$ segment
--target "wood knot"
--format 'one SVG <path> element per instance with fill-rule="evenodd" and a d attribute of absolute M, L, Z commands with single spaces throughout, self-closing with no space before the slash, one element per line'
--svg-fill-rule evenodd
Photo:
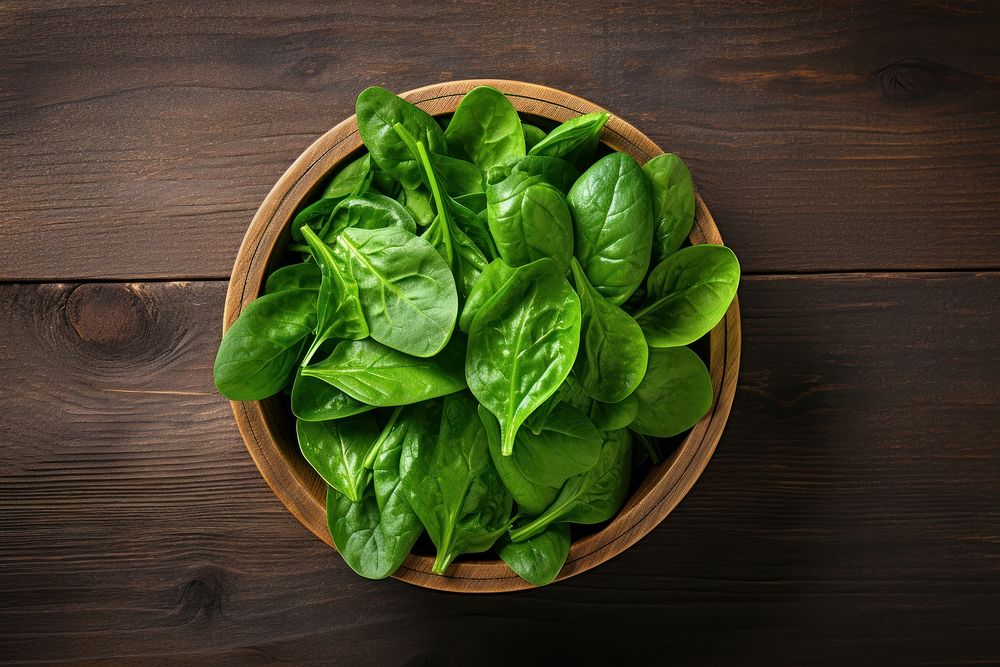
<path fill-rule="evenodd" d="M 888 100 L 913 101 L 924 100 L 942 94 L 962 96 L 970 93 L 981 86 L 981 79 L 975 75 L 935 62 L 918 58 L 899 60 L 875 72 L 873 79 L 875 86 Z"/>
<path fill-rule="evenodd" d="M 182 585 L 177 614 L 181 621 L 188 623 L 200 618 L 207 621 L 222 613 L 222 605 L 224 594 L 224 588 L 221 575 L 213 570 L 203 570 Z"/>
<path fill-rule="evenodd" d="M 118 284 L 81 284 L 72 290 L 66 302 L 65 313 L 66 320 L 81 341 L 108 356 L 118 356 L 133 350 L 133 343 L 150 335 L 156 323 L 155 311 L 150 299 L 144 294 L 140 285 Z"/>

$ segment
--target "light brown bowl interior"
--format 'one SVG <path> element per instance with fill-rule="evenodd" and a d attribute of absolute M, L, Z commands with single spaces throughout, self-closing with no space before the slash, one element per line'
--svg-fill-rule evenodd
<path fill-rule="evenodd" d="M 598 531 L 575 541 L 559 579 L 570 577 L 607 560 L 631 546 L 664 519 L 691 488 L 708 463 L 728 418 L 734 395 L 739 366 L 741 335 L 738 303 L 734 300 L 726 315 L 709 335 L 708 365 L 716 394 L 711 411 L 693 428 L 669 458 L 650 471 L 614 519 Z M 319 138 L 289 168 L 266 197 L 248 229 L 235 262 L 225 306 L 225 329 L 237 318 L 243 307 L 256 298 L 273 260 L 279 257 L 288 237 L 289 220 L 302 203 L 344 159 L 362 147 L 353 115 Z M 300 455 L 289 413 L 281 398 L 231 404 L 246 446 L 265 480 L 288 509 L 317 536 L 332 547 L 325 516 L 325 484 Z M 464 94 L 478 85 L 492 85 L 505 93 L 518 111 L 560 123 L 574 116 L 604 109 L 583 99 L 545 86 L 502 80 L 453 81 L 410 91 L 401 95 L 434 116 L 453 112 Z M 443 576 L 431 574 L 432 557 L 411 554 L 394 577 L 424 587 L 457 592 L 500 592 L 532 588 L 499 560 L 461 560 Z M 663 151 L 634 127 L 613 114 L 603 130 L 602 139 L 609 148 L 632 155 L 641 164 Z M 698 196 L 695 225 L 690 236 L 691 243 L 723 243 L 705 203 Z"/>

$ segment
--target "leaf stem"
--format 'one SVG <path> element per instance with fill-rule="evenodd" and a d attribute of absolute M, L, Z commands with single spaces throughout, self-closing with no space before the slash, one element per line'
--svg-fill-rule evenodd
<path fill-rule="evenodd" d="M 390 434 L 394 427 L 403 407 L 398 405 L 392 411 L 384 427 L 376 440 L 369 449 L 363 460 L 363 466 L 368 469 L 372 469 L 376 458 L 381 451 Z"/>

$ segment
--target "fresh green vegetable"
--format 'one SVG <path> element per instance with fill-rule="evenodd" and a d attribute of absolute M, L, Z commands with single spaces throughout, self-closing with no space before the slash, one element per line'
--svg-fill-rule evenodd
<path fill-rule="evenodd" d="M 502 454 L 511 455 L 518 429 L 525 419 L 555 391 L 567 376 L 576 357 L 580 340 L 580 301 L 557 266 L 549 258 L 519 268 L 491 299 L 479 309 L 470 327 L 466 372 L 469 388 L 479 401 L 500 420 Z"/>
<path fill-rule="evenodd" d="M 466 354 L 464 340 L 457 338 L 441 353 L 432 358 L 422 358 L 408 355 L 370 339 L 340 342 L 327 358 L 302 370 L 304 376 L 318 378 L 333 385 L 358 401 L 372 406 L 393 406 L 409 404 L 449 394 L 465 388 L 466 382 L 463 372 L 463 365 Z"/>
<path fill-rule="evenodd" d="M 591 286 L 578 262 L 573 257 L 572 270 L 581 304 L 581 315 L 582 319 L 580 352 L 574 366 L 574 375 L 590 396 L 606 403 L 616 403 L 623 400 L 635 390 L 645 374 L 648 349 L 641 329 L 634 319 L 617 306 L 610 303 Z"/>
<path fill-rule="evenodd" d="M 381 579 L 398 570 L 425 529 L 437 551 L 433 571 L 442 574 L 460 555 L 493 549 L 525 582 L 543 586 L 558 577 L 571 547 L 570 523 L 598 523 L 610 519 L 624 502 L 630 479 L 670 456 L 670 437 L 694 426 L 713 406 L 713 389 L 708 370 L 688 345 L 703 336 L 722 318 L 734 297 L 740 273 L 734 254 L 720 245 L 682 248 L 694 220 L 695 195 L 689 171 L 675 154 L 656 156 L 641 168 L 630 156 L 598 147 L 606 113 L 586 114 L 544 133 L 497 90 L 482 86 L 467 93 L 452 117 L 436 119 L 386 90 L 369 87 L 357 99 L 357 123 L 364 145 L 292 219 L 286 257 L 279 256 L 260 293 L 223 336 L 214 368 L 217 389 L 234 400 L 270 399 L 270 409 L 290 404 L 301 454 L 327 485 L 327 522 L 334 543 L 355 573 Z"/>
<path fill-rule="evenodd" d="M 622 304 L 641 283 L 649 266 L 652 243 L 653 225 L 648 182 L 634 159 L 622 153 L 613 153 L 601 159 L 588 169 L 572 187 L 567 199 L 575 224 L 575 254 L 592 286 L 614 305 Z"/>
<path fill-rule="evenodd" d="M 704 364 L 695 352 L 685 347 L 651 349 L 646 376 L 635 392 L 638 403 L 637 415 L 629 427 L 642 434 L 661 437 L 669 437 L 687 430 L 700 420 L 712 406 L 713 390 L 710 376 Z"/>
<path fill-rule="evenodd" d="M 505 538 L 498 554 L 505 563 L 524 580 L 536 586 L 543 586 L 552 582 L 558 575 L 565 563 L 569 553 L 571 542 L 569 525 L 565 523 L 551 524 L 544 532 L 521 542 L 510 542 L 509 538 Z"/>
<path fill-rule="evenodd" d="M 481 86 L 468 91 L 457 108 L 445 132 L 449 150 L 456 156 L 469 160 L 484 172 L 490 168 L 508 163 L 525 155 L 525 139 L 519 117 L 513 106 L 501 92 L 491 87 Z"/>
<path fill-rule="evenodd" d="M 650 159 L 642 168 L 650 183 L 653 207 L 654 221 L 653 262 L 657 263 L 678 250 L 687 238 L 693 225 L 695 209 L 695 198 L 693 182 L 687 167 L 676 154 L 666 153 Z"/>
<path fill-rule="evenodd" d="M 642 328 L 650 347 L 670 347 L 690 344 L 707 333 L 721 320 L 735 296 L 740 276 L 739 263 L 730 249 L 724 246 L 703 244 L 689 247 L 671 255 L 652 270 L 647 281 L 646 304 L 635 313 L 635 318 Z"/>
<path fill-rule="evenodd" d="M 446 397 L 443 403 L 439 431 L 414 429 L 406 434 L 400 467 L 402 488 L 407 500 L 422 522 L 437 550 L 432 572 L 442 574 L 458 554 L 485 552 L 508 529 L 510 522 L 511 498 L 491 463 L 483 423 L 474 417 L 476 402 L 466 394 Z"/>

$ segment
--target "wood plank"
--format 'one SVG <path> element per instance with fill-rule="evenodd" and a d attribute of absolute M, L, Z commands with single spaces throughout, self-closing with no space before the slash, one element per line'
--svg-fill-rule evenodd
<path fill-rule="evenodd" d="M 996 268 L 1000 237 L 1000 130 L 1000 7 L 994 4 L 921 3 L 787 4 L 761 3 L 620 3 L 609 9 L 572 3 L 412 2 L 295 3 L 186 1 L 129 5 L 105 2 L 7 3 L 0 10 L 0 181 L 0 280 L 62 280 L 72 278 L 225 278 L 252 214 L 278 176 L 313 139 L 352 112 L 354 96 L 366 85 L 379 84 L 400 91 L 448 79 L 490 76 L 532 81 L 566 89 L 610 108 L 689 161 L 699 188 L 748 272 L 939 268 Z"/>
<path fill-rule="evenodd" d="M 0 662 L 53 663 L 160 662 L 238 664 L 269 661 L 447 665 L 506 661 L 623 662 L 651 655 L 677 663 L 951 663 L 1000 660 L 1000 559 L 1000 463 L 995 434 L 1000 423 L 998 273 L 750 277 L 741 291 L 745 330 L 742 378 L 729 427 L 703 479 L 667 520 L 628 552 L 593 571 L 541 591 L 481 597 L 432 593 L 394 581 L 362 581 L 289 515 L 262 482 L 243 448 L 226 401 L 214 394 L 210 377 L 225 289 L 224 282 L 0 285 L 0 434 Z"/>

